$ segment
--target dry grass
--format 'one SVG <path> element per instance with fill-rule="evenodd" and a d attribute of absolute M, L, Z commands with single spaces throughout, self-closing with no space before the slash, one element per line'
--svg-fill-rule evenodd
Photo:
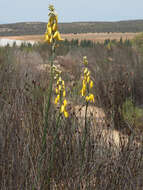
<path fill-rule="evenodd" d="M 114 71 L 116 79 L 124 79 L 122 75 L 117 75 L 119 72 L 118 66 L 123 62 L 124 66 L 129 66 L 128 71 L 131 66 L 131 61 L 136 62 L 135 56 L 130 57 L 126 56 L 130 53 L 123 47 L 109 52 L 104 48 L 102 43 L 102 47 L 98 46 L 92 51 L 88 49 L 69 52 L 68 57 L 57 57 L 56 63 L 62 69 L 67 89 L 67 93 L 68 99 L 73 100 L 71 112 L 69 119 L 61 119 L 54 146 L 53 162 L 51 162 L 51 156 L 56 128 L 56 110 L 52 104 L 49 119 L 49 126 L 47 130 L 47 145 L 43 161 L 39 171 L 39 161 L 41 157 L 42 139 L 43 133 L 44 113 L 46 100 L 46 96 L 49 83 L 49 67 L 45 64 L 49 65 L 48 51 L 45 52 L 47 56 L 44 60 L 38 50 L 21 49 L 17 47 L 1 49 L 0 53 L 0 87 L 1 91 L 0 96 L 0 176 L 0 189 L 5 190 L 11 189 L 38 190 L 57 190 L 55 189 L 64 190 L 116 190 L 139 190 L 143 189 L 143 184 L 142 180 L 143 174 L 143 142 L 141 136 L 138 144 L 133 134 L 128 135 L 116 130 L 112 124 L 113 120 L 107 128 L 105 121 L 104 104 L 99 108 L 94 105 L 89 107 L 87 117 L 87 132 L 85 135 L 84 120 L 85 106 L 82 106 L 81 98 L 78 92 L 80 88 L 76 85 L 77 95 L 73 90 L 73 86 L 68 86 L 76 77 L 78 81 L 82 70 L 81 63 L 82 53 L 87 55 L 89 58 L 90 69 L 96 82 L 96 88 L 95 95 L 101 94 L 96 99 L 96 105 L 100 98 L 106 100 L 115 100 L 116 93 L 108 95 L 103 91 L 113 90 L 119 94 L 117 89 L 105 89 L 112 82 L 109 77 Z M 50 185 L 47 185 L 48 172 L 50 163 L 52 163 L 52 170 L 50 174 L 51 178 Z M 103 64 L 109 56 L 108 52 L 112 58 L 109 63 Z M 86 134 L 85 150 L 83 150 L 83 142 Z M 123 85 L 115 84 L 122 89 Z M 125 71 L 121 68 L 121 73 Z M 113 61 L 115 59 L 115 68 Z M 108 69 L 104 66 L 108 65 Z M 74 79 L 70 78 L 74 75 Z M 79 97 L 80 101 L 76 98 Z M 76 99 L 75 103 L 73 99 Z"/>
<path fill-rule="evenodd" d="M 136 33 L 87 33 L 83 34 L 63 34 L 63 38 L 70 40 L 73 39 L 77 39 L 82 40 L 86 39 L 87 40 L 91 40 L 95 42 L 103 42 L 107 39 L 114 40 L 114 39 L 118 41 L 121 37 L 124 40 L 128 39 L 132 39 L 138 34 Z"/>
<path fill-rule="evenodd" d="M 22 36 L 1 36 L 0 39 L 4 38 L 8 39 L 17 40 L 23 40 L 27 41 L 30 40 L 39 41 L 43 41 L 44 40 L 44 36 L 42 35 L 26 35 Z"/>
<path fill-rule="evenodd" d="M 124 40 L 128 39 L 130 40 L 134 38 L 135 36 L 139 34 L 140 33 L 83 33 L 79 34 L 62 34 L 62 38 L 65 39 L 71 40 L 74 39 L 79 39 L 79 41 L 82 40 L 86 39 L 87 40 L 93 40 L 95 42 L 104 42 L 104 40 L 108 39 L 113 40 L 114 40 L 114 39 L 118 41 L 121 37 Z M 1 38 L 5 38 L 17 40 L 33 40 L 42 42 L 44 39 L 44 35 L 26 35 L 22 36 L 10 36 L 0 37 Z"/>

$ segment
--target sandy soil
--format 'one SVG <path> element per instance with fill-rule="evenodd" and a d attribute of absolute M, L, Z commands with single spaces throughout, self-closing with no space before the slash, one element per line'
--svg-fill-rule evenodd
<path fill-rule="evenodd" d="M 121 36 L 123 40 L 129 39 L 133 39 L 135 36 L 139 34 L 140 33 L 82 33 L 80 34 L 63 34 L 61 35 L 63 39 L 67 39 L 70 40 L 75 39 L 84 40 L 84 39 L 88 40 L 92 40 L 96 42 L 104 42 L 105 39 L 109 39 L 114 40 L 112 39 L 120 40 Z M 6 37 L 0 36 L 0 39 L 3 38 L 18 40 L 27 40 L 25 41 L 29 40 L 40 41 L 42 42 L 44 39 L 44 34 L 42 35 L 32 35 L 16 36 L 4 36 Z"/>

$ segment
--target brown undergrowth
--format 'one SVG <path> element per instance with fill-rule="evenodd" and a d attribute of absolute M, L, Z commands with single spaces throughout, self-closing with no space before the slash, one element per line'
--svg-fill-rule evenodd
<path fill-rule="evenodd" d="M 132 48 L 119 44 L 112 44 L 110 49 L 102 44 L 98 44 L 93 48 L 75 48 L 70 49 L 66 56 L 56 57 L 55 65 L 60 68 L 67 87 L 67 93 L 69 117 L 67 120 L 63 116 L 60 121 L 58 131 L 56 127 L 57 111 L 52 103 L 51 106 L 48 119 L 49 123 L 46 140 L 47 144 L 46 150 L 43 156 L 44 160 L 39 168 L 39 163 L 41 156 L 45 103 L 48 91 L 49 79 L 49 50 L 44 47 L 29 47 L 25 46 L 19 47 L 11 47 L 0 48 L 0 150 L 0 189 L 5 190 L 13 189 L 38 190 L 45 190 L 49 188 L 54 190 L 59 189 L 69 190 L 78 189 L 88 190 L 96 189 L 100 190 L 108 189 L 112 190 L 119 189 L 119 190 L 142 189 L 143 187 L 142 179 L 143 175 L 143 156 L 142 135 L 137 133 L 134 123 L 130 124 L 130 120 L 125 120 L 122 110 L 122 106 L 127 98 L 132 98 L 135 107 L 143 103 L 138 93 L 142 93 L 142 87 L 134 85 L 138 82 L 142 85 L 142 80 L 140 72 L 142 65 L 138 59 L 138 54 Z M 95 103 L 88 106 L 87 119 L 86 141 L 83 149 L 83 141 L 85 137 L 84 123 L 85 113 L 85 105 L 79 94 L 81 87 L 82 56 L 87 55 L 89 62 L 89 66 L 95 86 L 94 87 Z M 50 187 L 47 182 L 49 167 L 52 168 L 51 172 Z M 55 142 L 54 147 L 53 163 L 50 167 L 53 142 Z M 53 91 L 52 96 L 53 103 L 55 95 Z M 54 136 L 56 131 L 56 142 Z"/>

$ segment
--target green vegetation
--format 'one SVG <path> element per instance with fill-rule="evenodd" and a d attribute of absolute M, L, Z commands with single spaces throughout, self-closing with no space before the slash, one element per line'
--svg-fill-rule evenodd
<path fill-rule="evenodd" d="M 143 55 L 143 33 L 138 34 L 134 39 L 133 42 L 134 46 L 136 46 L 136 47 L 141 54 Z"/>
<path fill-rule="evenodd" d="M 133 126 L 135 128 L 132 130 L 140 129 L 142 132 L 143 128 L 143 108 L 140 108 L 134 105 L 133 100 L 129 98 L 130 99 L 127 99 L 124 103 L 122 108 L 124 119 L 128 122 L 129 126 Z"/>

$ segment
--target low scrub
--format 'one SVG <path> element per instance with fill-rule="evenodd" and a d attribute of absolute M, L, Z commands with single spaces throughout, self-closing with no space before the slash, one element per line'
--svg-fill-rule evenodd
<path fill-rule="evenodd" d="M 23 45 L 20 47 L 6 47 L 0 48 L 0 155 L 0 189 L 25 189 L 29 190 L 64 189 L 99 189 L 114 189 L 143 189 L 142 179 L 143 175 L 143 145 L 142 147 L 143 140 L 140 132 L 142 131 L 142 116 L 143 112 L 141 107 L 143 91 L 141 86 L 143 86 L 143 80 L 141 71 L 143 66 L 134 48 L 122 42 L 113 42 L 101 44 L 95 44 L 90 47 L 75 46 L 62 42 L 56 50 L 54 59 L 51 58 L 52 53 L 50 45 L 44 44 L 38 44 L 34 46 Z M 57 70 L 61 70 L 60 77 L 53 79 L 53 85 L 52 90 L 50 95 L 51 74 L 51 60 L 55 66 Z M 67 103 L 62 101 L 55 105 L 55 100 L 58 102 L 59 89 L 63 88 L 62 97 L 66 97 Z M 88 95 L 84 95 L 85 82 L 87 86 L 88 81 L 90 81 L 90 89 L 87 89 Z M 82 58 L 86 55 L 88 59 L 88 65 L 84 66 Z M 48 103 L 49 93 L 51 98 L 49 105 Z M 59 80 L 63 86 L 59 87 Z"/>

